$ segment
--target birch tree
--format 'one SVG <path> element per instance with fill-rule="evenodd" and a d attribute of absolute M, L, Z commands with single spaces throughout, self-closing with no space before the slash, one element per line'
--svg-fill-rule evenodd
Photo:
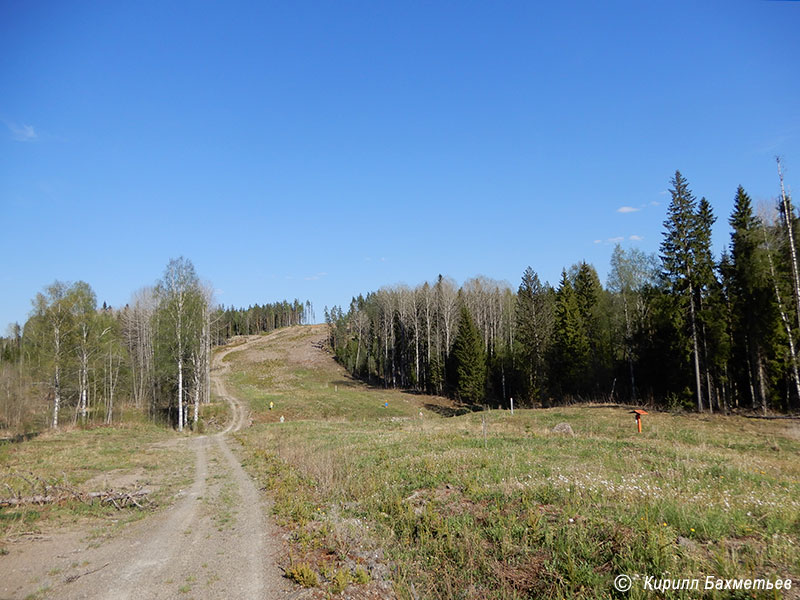
<path fill-rule="evenodd" d="M 791 367 L 797 396 L 800 398 L 800 375 L 798 368 L 797 356 L 791 323 L 787 311 L 780 288 L 780 284 L 773 257 L 773 254 L 766 226 L 762 219 L 761 226 L 765 250 L 769 267 L 770 276 L 777 305 L 778 310 L 786 336 L 790 354 Z M 766 400 L 762 404 L 762 411 L 766 414 Z"/>
<path fill-rule="evenodd" d="M 776 158 L 777 165 L 780 184 L 780 201 L 779 205 L 784 229 L 788 244 L 790 263 L 795 304 L 795 308 L 798 330 L 800 330 L 800 269 L 798 266 L 797 251 L 794 232 L 795 222 L 794 210 L 790 199 L 785 190 L 782 165 L 780 158 Z"/>
<path fill-rule="evenodd" d="M 33 302 L 34 308 L 30 331 L 25 334 L 34 339 L 39 347 L 39 356 L 50 381 L 48 388 L 53 397 L 51 427 L 58 428 L 63 398 L 63 387 L 64 365 L 69 347 L 69 340 L 73 333 L 73 296 L 70 292 L 70 286 L 64 282 L 57 281 L 46 287 L 44 293 L 37 294 Z"/>
<path fill-rule="evenodd" d="M 644 319 L 644 304 L 642 293 L 644 287 L 653 281 L 656 268 L 653 263 L 653 258 L 640 250 L 633 248 L 626 251 L 618 243 L 612 253 L 611 262 L 611 269 L 608 280 L 608 286 L 622 306 L 624 355 L 628 368 L 630 383 L 631 400 L 635 402 L 637 398 L 637 392 L 635 372 L 635 365 L 637 358 L 634 340 L 636 331 L 640 328 Z"/>
<path fill-rule="evenodd" d="M 193 382 L 193 429 L 197 429 L 199 418 L 199 413 L 201 401 L 206 402 L 210 401 L 210 348 L 211 326 L 211 309 L 213 301 L 213 289 L 209 284 L 197 286 L 191 293 L 192 309 L 188 312 L 195 320 L 193 329 L 195 335 L 199 335 L 199 339 L 192 340 L 191 347 L 191 358 Z"/>
<path fill-rule="evenodd" d="M 139 408 L 143 407 L 146 402 L 152 415 L 155 405 L 154 338 L 154 324 L 157 305 L 157 300 L 154 287 L 144 287 L 133 294 L 131 301 L 122 313 L 122 321 L 123 335 L 128 352 L 131 375 L 131 383 L 134 404 Z"/>
<path fill-rule="evenodd" d="M 87 418 L 89 387 L 89 369 L 91 356 L 96 350 L 97 338 L 103 334 L 95 331 L 96 321 L 96 296 L 90 285 L 82 281 L 77 281 L 69 291 L 71 298 L 70 306 L 73 312 L 74 329 L 77 342 L 75 348 L 78 360 L 78 367 L 79 395 L 76 409 L 75 418 L 85 422 Z"/>
<path fill-rule="evenodd" d="M 194 312 L 198 309 L 197 300 L 199 281 L 192 263 L 183 257 L 169 261 L 162 278 L 156 286 L 156 294 L 159 304 L 159 313 L 164 331 L 167 352 L 174 366 L 177 390 L 176 396 L 177 414 L 177 429 L 182 432 L 186 423 L 184 389 L 185 385 L 184 372 L 188 358 L 191 354 L 196 338 L 192 329 L 196 324 Z"/>

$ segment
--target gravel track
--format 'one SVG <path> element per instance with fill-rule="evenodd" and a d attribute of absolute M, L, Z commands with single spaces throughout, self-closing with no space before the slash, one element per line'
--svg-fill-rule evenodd
<path fill-rule="evenodd" d="M 244 471 L 231 449 L 230 434 L 248 426 L 250 416 L 241 403 L 227 392 L 222 378 L 229 368 L 222 360 L 229 352 L 246 348 L 260 338 L 253 338 L 244 344 L 218 352 L 214 359 L 211 379 L 218 395 L 230 404 L 232 417 L 226 429 L 216 435 L 182 438 L 178 443 L 187 445 L 194 453 L 194 477 L 190 488 L 181 491 L 173 506 L 124 528 L 121 532 L 101 541 L 89 540 L 75 532 L 54 534 L 47 539 L 13 545 L 10 555 L 0 558 L 0 599 L 36 596 L 70 599 L 86 598 L 131 600 L 223 598 L 237 600 L 274 599 L 288 598 L 292 587 L 275 564 L 282 547 L 278 532 L 265 516 L 264 501 L 252 480 Z"/>

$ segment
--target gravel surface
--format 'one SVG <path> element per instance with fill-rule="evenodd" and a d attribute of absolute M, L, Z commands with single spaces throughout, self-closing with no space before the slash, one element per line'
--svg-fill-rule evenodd
<path fill-rule="evenodd" d="M 285 579 L 276 564 L 283 547 L 279 532 L 266 516 L 265 501 L 232 452 L 229 434 L 249 425 L 249 415 L 239 401 L 228 394 L 221 377 L 228 368 L 221 360 L 229 351 L 242 349 L 242 345 L 216 354 L 211 377 L 219 396 L 230 403 L 233 417 L 226 430 L 216 435 L 182 438 L 178 443 L 188 445 L 194 456 L 194 478 L 191 486 L 180 491 L 172 506 L 127 526 L 105 539 L 87 539 L 86 532 L 70 531 L 17 540 L 8 546 L 9 554 L 0 558 L 0 600 L 15 598 L 89 598 L 122 600 L 223 598 L 247 600 L 292 598 L 302 594 Z"/>

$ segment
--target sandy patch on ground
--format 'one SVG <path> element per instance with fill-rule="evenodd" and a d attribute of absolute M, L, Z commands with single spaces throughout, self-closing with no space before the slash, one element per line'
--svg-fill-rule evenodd
<path fill-rule="evenodd" d="M 229 434 L 249 424 L 248 414 L 237 400 L 228 394 L 220 375 L 227 370 L 221 362 L 226 353 L 238 349 L 249 351 L 248 343 L 216 355 L 212 379 L 219 396 L 231 404 L 233 418 L 225 431 L 212 436 L 182 437 L 161 446 L 188 447 L 195 463 L 191 484 L 177 493 L 170 507 L 99 537 L 80 529 L 18 536 L 5 544 L 8 554 L 0 557 L 0 599 L 21 599 L 29 597 L 123 599 L 221 598 L 246 600 L 284 598 L 296 589 L 284 578 L 276 563 L 285 550 L 278 531 L 268 518 L 264 499 L 231 451 Z M 87 481 L 88 486 L 121 488 L 132 487 L 147 479 L 142 471 L 113 470 Z"/>

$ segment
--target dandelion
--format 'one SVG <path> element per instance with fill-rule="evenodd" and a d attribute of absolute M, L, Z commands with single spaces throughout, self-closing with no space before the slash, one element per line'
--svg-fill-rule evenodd
<path fill-rule="evenodd" d="M 694 528 L 690 528 L 691 533 L 692 532 L 695 532 L 695 529 Z"/>
<path fill-rule="evenodd" d="M 667 522 L 663 522 L 663 526 L 667 527 L 666 526 L 668 525 Z"/>

